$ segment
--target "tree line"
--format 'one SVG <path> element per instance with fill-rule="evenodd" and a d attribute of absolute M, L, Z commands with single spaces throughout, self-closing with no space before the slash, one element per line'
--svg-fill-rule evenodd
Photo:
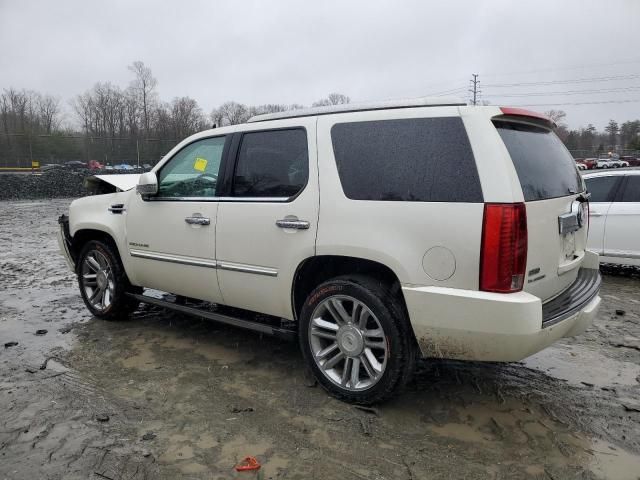
<path fill-rule="evenodd" d="M 248 105 L 233 101 L 225 102 L 209 112 L 204 112 L 195 99 L 185 96 L 163 101 L 158 94 L 158 82 L 150 68 L 139 60 L 129 65 L 131 80 L 125 88 L 109 82 L 97 82 L 92 88 L 74 97 L 66 109 L 59 97 L 32 91 L 7 88 L 0 95 L 0 132 L 4 133 L 5 141 L 0 143 L 0 159 L 11 155 L 33 158 L 33 136 L 51 135 L 48 149 L 55 151 L 53 156 L 109 158 L 116 156 L 131 156 L 134 149 L 140 154 L 138 139 L 157 139 L 164 142 L 152 148 L 145 146 L 145 157 L 155 162 L 168 149 L 167 143 L 176 142 L 196 132 L 209 128 L 243 123 L 255 115 L 304 108 L 301 104 L 276 104 Z M 601 133 L 591 124 L 584 128 L 568 129 L 565 123 L 566 113 L 558 109 L 547 112 L 558 124 L 556 131 L 569 150 L 581 150 L 593 152 L 606 151 L 618 148 L 623 149 L 640 150 L 640 120 L 624 122 L 620 125 L 612 119 Z M 339 93 L 333 93 L 315 102 L 311 106 L 337 105 L 351 102 L 349 97 Z M 91 144 L 74 142 L 66 146 L 65 138 L 74 136 L 91 139 Z"/>
<path fill-rule="evenodd" d="M 590 152 L 594 154 L 605 152 L 623 150 L 629 150 L 636 151 L 640 150 L 640 120 L 628 121 L 619 124 L 612 118 L 602 131 L 598 131 L 592 124 L 576 129 L 568 129 L 565 122 L 566 114 L 563 110 L 551 110 L 545 113 L 557 123 L 556 132 L 567 148 L 571 151 L 579 151 Z"/>

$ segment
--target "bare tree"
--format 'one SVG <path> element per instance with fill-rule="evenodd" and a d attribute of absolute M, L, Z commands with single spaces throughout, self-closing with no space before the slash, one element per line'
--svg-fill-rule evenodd
<path fill-rule="evenodd" d="M 175 138 L 183 138 L 204 129 L 205 127 L 205 121 L 201 109 L 193 98 L 186 97 L 182 97 L 173 99 L 171 106 L 171 120 L 173 127 Z"/>
<path fill-rule="evenodd" d="M 566 113 L 562 110 L 555 110 L 553 109 L 546 112 L 545 111 L 546 116 L 550 118 L 553 121 L 559 126 L 564 125 L 564 121 L 566 117 Z"/>
<path fill-rule="evenodd" d="M 37 105 L 41 121 L 44 129 L 47 134 L 51 134 L 53 130 L 58 130 L 60 123 L 60 115 L 61 111 L 60 106 L 60 98 L 49 95 L 45 95 L 37 97 Z"/>
<path fill-rule="evenodd" d="M 249 117 L 249 111 L 248 106 L 232 101 L 223 104 L 211 114 L 212 119 L 219 119 L 220 121 L 219 126 L 232 125 L 243 123 L 247 121 Z"/>
<path fill-rule="evenodd" d="M 327 98 L 320 99 L 312 104 L 313 107 L 326 106 L 344 104 L 350 103 L 351 99 L 347 96 L 343 94 L 337 93 L 330 93 Z"/>
<path fill-rule="evenodd" d="M 150 68 L 145 66 L 142 61 L 136 61 L 128 67 L 131 72 L 133 72 L 136 78 L 132 82 L 131 86 L 138 94 L 142 115 L 143 127 L 146 133 L 150 131 L 150 113 L 152 105 L 155 101 L 155 88 L 157 85 L 157 81 L 153 76 Z"/>

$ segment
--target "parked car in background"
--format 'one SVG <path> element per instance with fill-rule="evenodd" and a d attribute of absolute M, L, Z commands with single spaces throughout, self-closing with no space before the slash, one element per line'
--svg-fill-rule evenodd
<path fill-rule="evenodd" d="M 596 168 L 600 169 L 604 169 L 617 168 L 619 165 L 612 160 L 608 158 L 599 158 L 598 160 L 597 158 Z"/>
<path fill-rule="evenodd" d="M 409 382 L 418 355 L 463 360 L 518 361 L 564 337 L 580 334 L 591 324 L 600 304 L 598 256 L 587 250 L 587 200 L 583 180 L 548 117 L 518 108 L 470 107 L 458 101 L 439 98 L 360 105 L 342 105 L 260 115 L 243 124 L 203 131 L 180 142 L 152 171 L 139 175 L 103 175 L 96 179 L 109 192 L 72 201 L 68 216 L 60 216 L 59 244 L 71 268 L 77 273 L 80 293 L 90 313 L 101 319 L 121 319 L 143 302 L 257 331 L 298 339 L 303 357 L 320 384 L 338 398 L 363 405 L 383 400 Z M 144 292 L 144 287 L 169 294 L 161 298 Z"/>
<path fill-rule="evenodd" d="M 121 163 L 114 166 L 114 170 L 128 170 L 126 171 L 132 170 L 136 170 L 134 169 L 136 168 L 131 165 L 125 163 Z"/>
<path fill-rule="evenodd" d="M 581 162 L 586 165 L 587 169 L 592 170 L 590 169 L 595 169 L 597 164 L 597 158 L 584 158 L 586 159 L 581 159 Z"/>
<path fill-rule="evenodd" d="M 640 170 L 625 170 L 613 172 L 596 172 L 584 174 L 584 180 L 588 191 L 591 195 L 590 200 L 588 247 L 600 255 L 601 262 L 620 264 L 640 265 Z"/>
<path fill-rule="evenodd" d="M 587 165 L 580 161 L 576 161 L 576 165 L 579 171 L 580 170 L 585 170 L 589 169 L 585 166 Z"/>
<path fill-rule="evenodd" d="M 102 170 L 104 167 L 104 165 L 98 161 L 96 160 L 90 160 L 88 163 L 88 169 L 94 171 Z"/>
<path fill-rule="evenodd" d="M 115 169 L 114 166 L 108 164 L 106 165 L 105 165 L 103 169 L 106 171 L 113 171 Z"/>
<path fill-rule="evenodd" d="M 625 167 L 629 167 L 630 165 L 631 164 L 627 161 L 623 159 L 618 159 L 617 161 L 616 159 L 617 166 L 622 168 Z"/>
<path fill-rule="evenodd" d="M 144 171 L 150 171 L 153 167 L 153 166 L 147 163 L 146 163 L 142 165 L 142 167 Z"/>
<path fill-rule="evenodd" d="M 72 170 L 85 170 L 88 168 L 87 164 L 81 161 L 69 161 L 64 163 L 64 166 Z"/>
<path fill-rule="evenodd" d="M 631 156 L 624 156 L 620 158 L 622 159 L 621 160 L 628 162 L 629 166 L 635 167 L 636 166 L 640 166 L 640 158 L 638 158 Z"/>

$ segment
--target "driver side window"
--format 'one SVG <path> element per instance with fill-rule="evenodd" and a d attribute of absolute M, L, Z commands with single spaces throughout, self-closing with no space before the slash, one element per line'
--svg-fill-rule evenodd
<path fill-rule="evenodd" d="M 215 197 L 216 192 L 217 180 L 225 142 L 225 136 L 201 139 L 188 145 L 181 150 L 160 170 L 159 177 L 158 197 Z"/>

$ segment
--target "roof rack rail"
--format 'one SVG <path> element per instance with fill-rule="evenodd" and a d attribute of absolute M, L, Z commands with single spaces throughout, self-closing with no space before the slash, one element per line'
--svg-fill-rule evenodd
<path fill-rule="evenodd" d="M 467 104 L 460 99 L 455 97 L 419 97 L 417 98 L 361 103 L 333 105 L 329 106 L 314 107 L 259 115 L 254 116 L 249 119 L 248 123 L 276 120 L 300 117 L 353 112 L 418 107 L 453 106 L 463 106 Z"/>

